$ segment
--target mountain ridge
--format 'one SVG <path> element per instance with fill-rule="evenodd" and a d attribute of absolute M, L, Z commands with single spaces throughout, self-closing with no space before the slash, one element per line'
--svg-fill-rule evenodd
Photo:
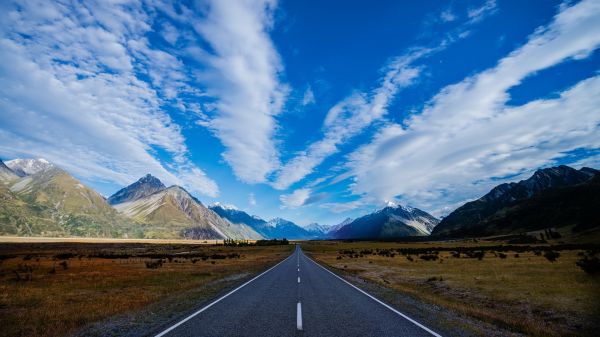
<path fill-rule="evenodd" d="M 431 234 L 435 236 L 440 236 L 465 232 L 469 228 L 476 227 L 505 208 L 514 206 L 518 203 L 529 199 L 549 189 L 560 188 L 582 184 L 590 180 L 600 172 L 592 168 L 585 167 L 578 170 L 565 165 L 536 170 L 532 176 L 518 182 L 504 183 L 495 187 L 479 199 L 466 203 L 455 210 L 443 219 Z"/>

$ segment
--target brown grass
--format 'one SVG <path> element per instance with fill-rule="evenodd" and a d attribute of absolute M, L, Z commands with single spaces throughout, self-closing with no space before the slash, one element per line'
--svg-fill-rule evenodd
<path fill-rule="evenodd" d="M 2 243 L 0 247 L 0 336 L 63 336 L 71 334 L 88 325 L 114 316 L 131 312 L 172 297 L 193 292 L 195 297 L 190 306 L 219 292 L 227 283 L 220 284 L 219 280 L 247 276 L 262 270 L 289 255 L 291 246 L 245 247 L 231 247 L 181 244 L 91 243 Z M 162 267 L 150 270 L 145 263 L 159 260 L 163 261 Z M 74 256 L 66 259 L 58 254 L 73 254 Z M 206 290 L 200 293 L 196 290 L 202 287 Z M 229 254 L 233 254 L 228 258 L 218 258 Z"/>
<path fill-rule="evenodd" d="M 422 300 L 501 327 L 508 330 L 535 336 L 548 336 L 591 335 L 598 326 L 597 318 L 600 313 L 600 277 L 586 274 L 575 264 L 582 250 L 562 250 L 556 262 L 551 262 L 542 255 L 535 255 L 534 250 L 523 252 L 490 250 L 490 246 L 502 244 L 498 242 L 477 242 L 469 241 L 445 243 L 390 243 L 358 242 L 352 243 L 330 242 L 313 242 L 303 244 L 303 248 L 319 261 L 338 269 Z M 444 250 L 453 247 L 478 247 L 487 252 L 482 260 L 467 257 L 464 253 L 458 258 L 453 256 L 451 251 Z M 418 254 L 404 255 L 396 250 L 404 248 L 422 248 L 431 252 Z M 376 250 L 393 249 L 394 257 L 378 255 Z M 422 255 L 438 255 L 436 260 L 423 260 Z M 359 253 L 369 249 L 376 254 Z M 359 256 L 351 254 L 347 251 L 355 251 Z"/>

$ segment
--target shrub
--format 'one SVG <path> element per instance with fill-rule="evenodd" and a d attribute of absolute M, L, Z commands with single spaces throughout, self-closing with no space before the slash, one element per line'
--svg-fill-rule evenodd
<path fill-rule="evenodd" d="M 162 259 L 158 259 L 160 260 L 151 261 L 147 261 L 145 264 L 148 269 L 157 269 L 161 267 L 162 267 L 163 263 Z"/>
<path fill-rule="evenodd" d="M 16 270 L 12 270 L 15 275 L 15 280 L 18 281 L 31 281 L 33 278 L 33 267 L 29 265 L 25 264 L 19 264 Z"/>
<path fill-rule="evenodd" d="M 438 256 L 434 254 L 425 254 L 420 256 L 420 259 L 427 261 L 434 261 L 438 259 Z"/>
<path fill-rule="evenodd" d="M 67 270 L 68 268 L 68 264 L 66 260 L 64 262 L 63 260 L 60 264 L 59 262 L 59 265 L 62 266 L 63 270 Z"/>
<path fill-rule="evenodd" d="M 600 260 L 598 257 L 592 256 L 583 256 L 585 257 L 581 259 L 576 262 L 576 265 L 580 267 L 586 273 L 591 275 L 600 273 Z"/>
<path fill-rule="evenodd" d="M 55 259 L 63 260 L 67 260 L 76 256 L 75 254 L 71 253 L 61 253 L 54 256 Z"/>
<path fill-rule="evenodd" d="M 498 257 L 502 259 L 506 259 L 507 255 L 503 253 L 498 253 L 498 255 L 497 253 Z"/>
<path fill-rule="evenodd" d="M 555 251 L 549 250 L 544 253 L 544 257 L 551 262 L 555 262 L 560 255 L 560 253 Z"/>

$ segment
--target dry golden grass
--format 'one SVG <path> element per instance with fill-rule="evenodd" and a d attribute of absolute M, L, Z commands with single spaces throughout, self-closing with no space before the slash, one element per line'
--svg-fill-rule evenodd
<path fill-rule="evenodd" d="M 194 300 L 208 299 L 223 289 L 218 280 L 253 274 L 282 259 L 289 254 L 292 246 L 242 247 L 232 247 L 180 244 L 162 245 L 155 244 L 113 243 L 5 243 L 0 245 L 0 328 L 0 336 L 63 336 L 71 334 L 93 322 L 101 321 L 107 318 L 141 309 L 151 304 L 204 287 L 206 291 Z M 163 266 L 156 269 L 147 268 L 146 262 L 158 261 L 159 257 L 163 259 Z M 109 258 L 89 257 L 100 253 L 105 255 L 120 254 L 122 258 Z M 212 254 L 222 255 L 233 254 L 230 258 L 211 258 Z M 56 255 L 66 253 L 75 254 L 67 259 Z M 169 261 L 168 256 L 176 256 Z M 66 260 L 66 270 L 62 265 Z"/>
<path fill-rule="evenodd" d="M 303 244 L 303 249 L 319 261 L 339 270 L 343 270 L 391 289 L 414 296 L 419 299 L 502 327 L 509 330 L 537 336 L 593 335 L 593 329 L 598 327 L 597 319 L 600 314 L 600 277 L 585 274 L 576 264 L 580 250 L 562 250 L 557 261 L 551 262 L 542 255 L 537 255 L 532 251 L 518 253 L 493 251 L 488 247 L 502 243 L 469 241 L 444 243 L 384 243 L 362 242 L 349 243 L 333 242 L 313 242 Z M 431 249 L 432 254 L 435 247 L 449 248 L 456 247 L 479 247 L 487 252 L 483 259 L 469 258 L 463 253 L 459 258 L 453 256 L 451 251 L 438 250 L 438 259 L 434 261 L 422 260 L 419 255 L 432 255 L 436 254 L 403 255 L 395 249 L 412 248 Z M 350 258 L 348 252 L 342 255 L 341 251 L 354 251 L 360 255 L 360 251 L 394 249 L 395 257 L 369 254 Z M 502 253 L 507 257 L 501 258 Z"/>

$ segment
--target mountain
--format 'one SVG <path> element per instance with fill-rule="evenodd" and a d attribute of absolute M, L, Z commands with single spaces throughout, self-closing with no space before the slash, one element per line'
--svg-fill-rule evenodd
<path fill-rule="evenodd" d="M 263 226 L 259 232 L 270 238 L 280 239 L 284 238 L 296 240 L 309 239 L 314 238 L 310 232 L 291 221 L 285 219 L 279 218 L 274 218 L 268 222 Z"/>
<path fill-rule="evenodd" d="M 29 159 L 17 159 L 11 160 L 6 162 L 6 164 L 17 176 L 23 177 L 41 172 L 50 169 L 54 167 L 54 165 L 45 159 L 41 158 L 35 159 L 27 158 Z"/>
<path fill-rule="evenodd" d="M 351 218 L 346 218 L 345 220 L 338 224 L 330 227 L 329 228 L 327 232 L 328 235 L 330 235 L 346 225 L 355 220 Z"/>
<path fill-rule="evenodd" d="M 439 220 L 427 213 L 418 209 L 399 205 L 388 201 L 388 205 L 383 209 L 356 219 L 329 233 L 330 237 L 337 239 L 383 239 L 408 236 L 422 236 L 429 235 L 435 226 L 438 224 Z"/>
<path fill-rule="evenodd" d="M 151 194 L 139 197 L 148 193 L 148 187 L 155 188 L 164 185 L 154 177 L 146 176 L 135 183 L 118 192 L 108 200 L 117 200 L 121 197 L 128 201 L 114 204 L 113 207 L 125 216 L 131 219 L 140 225 L 140 230 L 144 238 L 167 238 L 174 239 L 178 238 L 197 239 L 262 239 L 261 235 L 245 224 L 234 224 L 225 219 L 221 218 L 218 214 L 207 208 L 198 200 L 192 196 L 184 189 L 178 186 L 173 186 L 161 189 Z"/>
<path fill-rule="evenodd" d="M 321 225 L 317 223 L 312 223 L 307 226 L 303 228 L 310 233 L 314 238 L 326 238 L 329 230 L 328 226 Z"/>
<path fill-rule="evenodd" d="M 135 200 L 146 197 L 152 194 L 161 190 L 165 189 L 166 187 L 160 180 L 153 176 L 148 174 L 134 183 L 118 191 L 107 199 L 109 204 L 113 205 Z"/>
<path fill-rule="evenodd" d="M 263 227 L 267 222 L 259 217 L 250 215 L 245 212 L 229 206 L 223 205 L 217 202 L 210 206 L 209 208 L 223 218 L 224 218 L 235 224 L 243 224 L 247 225 L 251 227 L 260 233 L 259 229 Z"/>
<path fill-rule="evenodd" d="M 36 166 L 36 160 L 15 160 L 10 162 L 19 169 L 21 173 L 27 175 L 17 180 L 7 188 L 3 188 L 0 194 L 3 201 L 0 207 L 0 234 L 5 235 L 30 236 L 55 236 L 108 237 L 124 237 L 130 229 L 128 221 L 117 214 L 115 210 L 107 204 L 103 197 L 93 190 L 85 186 L 69 174 L 46 161 L 41 162 L 41 166 Z"/>
<path fill-rule="evenodd" d="M 600 171 L 590 168 L 584 168 L 577 170 L 567 166 L 561 166 L 537 170 L 530 178 L 518 182 L 507 183 L 496 186 L 488 193 L 479 199 L 465 204 L 454 211 L 444 218 L 434 230 L 431 235 L 459 237 L 465 235 L 471 236 L 484 235 L 480 233 L 494 234 L 507 231 L 510 227 L 512 231 L 518 229 L 509 226 L 505 230 L 491 226 L 487 229 L 482 228 L 494 217 L 494 224 L 499 224 L 499 219 L 506 208 L 515 206 L 524 201 L 532 198 L 547 190 L 556 189 L 583 184 L 593 178 Z"/>
<path fill-rule="evenodd" d="M 571 186 L 551 188 L 540 192 L 531 198 L 520 201 L 495 213 L 477 226 L 472 227 L 462 233 L 465 236 L 482 236 L 523 232 L 540 230 L 548 228 L 557 228 L 567 226 L 573 226 L 573 232 L 580 232 L 594 228 L 600 228 L 600 173 L 591 179 L 583 183 Z"/>
<path fill-rule="evenodd" d="M 0 162 L 0 182 L 5 184 L 9 184 L 9 183 L 18 179 L 19 179 L 19 176 L 7 166 L 5 164 L 1 159 Z"/>
<path fill-rule="evenodd" d="M 208 207 L 212 210 L 224 218 L 235 224 L 242 224 L 247 225 L 266 238 L 271 239 L 280 239 L 284 238 L 294 240 L 321 238 L 321 236 L 317 236 L 317 234 L 309 231 L 288 220 L 277 218 L 273 219 L 268 222 L 259 217 L 250 215 L 243 211 L 217 203 L 216 203 Z"/>

